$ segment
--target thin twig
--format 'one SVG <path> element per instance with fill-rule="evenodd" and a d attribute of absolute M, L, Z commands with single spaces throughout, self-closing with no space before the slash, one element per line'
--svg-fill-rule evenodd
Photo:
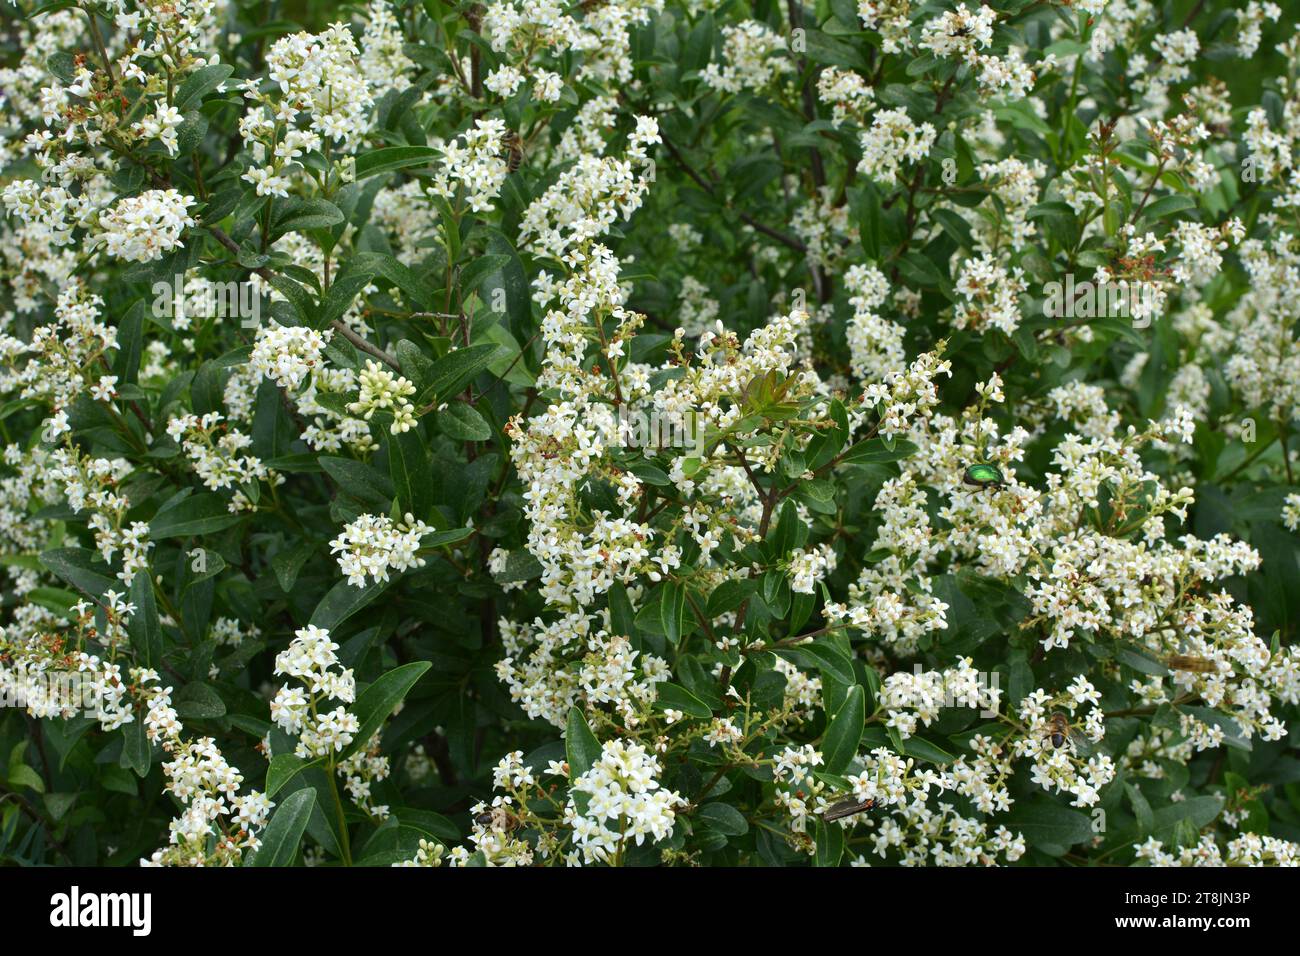
<path fill-rule="evenodd" d="M 358 349 L 380 360 L 395 370 L 401 371 L 400 364 L 394 356 L 360 336 L 338 319 L 331 321 L 331 328 L 340 334 Z M 206 228 L 221 244 L 234 254 L 239 255 L 239 245 L 219 227 L 209 224 Z M 264 267 L 258 267 L 251 270 L 269 283 L 274 274 Z"/>

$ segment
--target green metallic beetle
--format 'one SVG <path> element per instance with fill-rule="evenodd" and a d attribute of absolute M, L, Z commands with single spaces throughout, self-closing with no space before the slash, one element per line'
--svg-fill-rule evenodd
<path fill-rule="evenodd" d="M 964 474 L 964 483 L 982 488 L 989 487 L 1000 487 L 1004 482 L 1004 477 L 1001 471 L 993 465 L 985 463 L 977 463 L 967 467 Z"/>

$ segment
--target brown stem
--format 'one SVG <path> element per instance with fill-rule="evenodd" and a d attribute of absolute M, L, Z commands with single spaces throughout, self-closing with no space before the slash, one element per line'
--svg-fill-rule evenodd
<path fill-rule="evenodd" d="M 803 254 L 807 253 L 807 246 L 802 242 L 760 222 L 744 211 L 737 208 L 736 212 L 741 219 L 757 231 Z M 708 194 L 717 198 L 714 186 L 706 180 L 687 162 L 678 149 L 671 141 L 664 139 L 663 144 L 679 167 Z"/>
<path fill-rule="evenodd" d="M 395 370 L 400 371 L 400 365 L 396 358 L 379 347 L 366 340 L 344 324 L 341 320 L 332 320 L 331 327 L 358 349 L 380 360 Z M 205 227 L 225 248 L 238 256 L 239 245 L 219 227 L 210 224 Z M 269 282 L 273 276 L 272 272 L 264 267 L 259 267 L 252 271 Z"/>

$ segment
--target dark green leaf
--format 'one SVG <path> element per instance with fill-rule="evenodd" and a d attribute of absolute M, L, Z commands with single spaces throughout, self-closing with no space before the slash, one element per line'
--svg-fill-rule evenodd
<path fill-rule="evenodd" d="M 316 795 L 314 789 L 307 787 L 295 792 L 285 799 L 275 810 L 261 837 L 261 845 L 248 865 L 259 867 L 273 866 L 278 867 L 291 866 L 297 857 L 299 845 L 315 805 Z"/>

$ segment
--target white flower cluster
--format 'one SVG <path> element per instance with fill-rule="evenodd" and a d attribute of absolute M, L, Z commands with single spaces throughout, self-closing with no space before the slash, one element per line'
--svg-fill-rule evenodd
<path fill-rule="evenodd" d="M 849 302 L 854 311 L 847 328 L 852 373 L 858 379 L 870 381 L 885 380 L 904 370 L 906 361 L 903 343 L 904 330 L 901 325 L 882 316 L 879 309 L 887 301 L 890 291 L 888 280 L 875 266 L 856 264 L 850 266 L 844 277 L 844 283 L 850 293 Z"/>
<path fill-rule="evenodd" d="M 913 49 L 913 44 L 910 36 L 912 7 L 914 0 L 858 0 L 857 8 L 859 17 L 866 29 L 877 31 L 882 38 L 882 53 L 893 54 Z"/>
<path fill-rule="evenodd" d="M 582 246 L 607 231 L 618 219 L 630 216 L 639 206 L 648 189 L 647 181 L 634 170 L 634 164 L 643 165 L 646 158 L 645 147 L 660 140 L 657 121 L 638 116 L 636 129 L 629 136 L 626 160 L 588 155 L 579 158 L 574 167 L 564 171 L 556 182 L 528 206 L 521 221 L 520 232 L 521 241 L 535 237 L 541 251 L 552 258 L 578 266 L 583 261 L 574 254 L 574 247 Z"/>
<path fill-rule="evenodd" d="M 1248 0 L 1245 9 L 1233 11 L 1237 19 L 1237 37 L 1236 48 L 1238 56 L 1249 60 L 1259 48 L 1263 23 L 1266 19 L 1276 23 L 1283 12 L 1278 5 L 1267 0 Z"/>
<path fill-rule="evenodd" d="M 818 777 L 816 768 L 824 764 L 824 755 L 811 745 L 801 745 L 797 747 L 787 747 L 774 758 L 772 769 L 773 779 L 777 786 L 775 800 L 790 816 L 792 831 L 797 834 L 805 833 L 813 813 L 817 812 L 819 802 L 824 803 L 823 795 L 827 790 L 827 785 Z M 804 850 L 815 850 L 815 845 L 810 842 L 804 846 Z"/>
<path fill-rule="evenodd" d="M 1011 157 L 995 163 L 982 163 L 978 170 L 982 180 L 991 184 L 991 192 L 1000 204 L 1000 215 L 989 215 L 984 211 L 985 203 L 992 204 L 992 199 L 987 200 L 978 207 L 979 212 L 969 212 L 965 218 L 970 222 L 979 251 L 988 254 L 1002 253 L 1001 243 L 1006 243 L 1013 252 L 1023 249 L 1037 233 L 1037 225 L 1029 219 L 1030 210 L 1038 203 L 1040 194 L 1038 183 L 1047 173 L 1046 165 L 1037 160 L 1027 163 L 1017 158 Z"/>
<path fill-rule="evenodd" d="M 112 564 L 117 553 L 121 552 L 121 569 L 116 576 L 129 588 L 137 573 L 148 568 L 148 555 L 154 544 L 148 539 L 148 523 L 126 520 L 132 502 L 120 491 L 120 483 L 133 470 L 125 459 L 104 459 L 85 455 L 73 444 L 52 451 L 46 462 L 48 479 L 61 486 L 69 507 L 77 514 L 88 509 L 87 525 L 94 531 L 96 547 L 105 563 Z"/>
<path fill-rule="evenodd" d="M 455 140 L 443 146 L 443 166 L 434 185 L 435 192 L 449 199 L 455 198 L 456 185 L 464 187 L 470 208 L 475 212 L 487 212 L 491 210 L 509 172 L 504 141 L 507 129 L 503 120 L 492 118 L 475 120 L 474 126 Z"/>
<path fill-rule="evenodd" d="M 121 596 L 111 591 L 105 594 L 104 629 L 96 626 L 94 609 L 85 602 L 79 602 L 71 608 L 76 630 L 71 633 L 60 632 L 58 627 L 68 625 L 49 612 L 31 615 L 7 628 L 0 626 L 0 699 L 20 704 L 31 717 L 68 719 L 80 716 L 92 716 L 104 730 L 112 730 L 134 721 L 133 705 L 119 665 L 94 654 L 69 648 L 88 646 L 96 640 L 112 652 L 127 639 L 124 624 L 135 607 L 122 601 Z"/>
<path fill-rule="evenodd" d="M 1018 715 L 1028 728 L 1028 734 L 1015 741 L 1012 747 L 1014 754 L 1034 759 L 1032 779 L 1044 789 L 1073 794 L 1072 804 L 1081 808 L 1099 803 L 1101 789 L 1115 778 L 1117 769 L 1112 758 L 1103 752 L 1093 755 L 1079 754 L 1079 737 L 1096 744 L 1106 733 L 1102 714 L 1096 706 L 1101 697 L 1091 683 L 1079 676 L 1064 694 L 1053 697 L 1039 688 L 1027 696 L 1018 704 Z M 1080 723 L 1081 729 L 1076 737 L 1073 729 L 1062 747 L 1054 737 L 1059 726 L 1050 721 L 1054 713 L 1065 715 L 1068 723 L 1073 724 L 1076 710 L 1085 704 L 1091 707 Z"/>
<path fill-rule="evenodd" d="M 259 482 L 265 481 L 273 488 L 284 483 L 284 476 L 267 467 L 258 456 L 241 453 L 252 446 L 252 438 L 238 429 L 225 426 L 221 412 L 208 412 L 201 416 L 189 414 L 171 418 L 167 426 L 167 434 L 174 441 L 180 443 L 205 486 L 213 490 L 236 489 L 228 508 L 232 512 L 255 510 L 256 504 L 251 496 Z"/>
<path fill-rule="evenodd" d="M 850 120 L 860 121 L 864 113 L 870 109 L 875 92 L 857 72 L 828 67 L 821 71 L 817 83 L 818 95 L 822 102 L 831 105 L 834 123 L 843 123 Z"/>
<path fill-rule="evenodd" d="M 168 791 L 182 803 L 183 812 L 169 826 L 169 845 L 140 863 L 146 866 L 197 866 L 238 864 L 245 850 L 256 850 L 261 844 L 256 834 L 264 827 L 273 804 L 259 791 L 238 795 L 244 776 L 227 762 L 211 737 L 193 740 L 182 737 L 183 728 L 172 704 L 170 687 L 161 687 L 157 672 L 146 669 L 132 671 L 132 680 L 148 706 L 144 719 L 146 736 L 172 758 L 162 763 Z"/>
<path fill-rule="evenodd" d="M 337 559 L 340 569 L 350 584 L 356 587 L 364 587 L 368 576 L 376 582 L 390 580 L 390 572 L 400 572 L 425 566 L 426 561 L 418 554 L 422 537 L 435 529 L 407 514 L 403 522 L 398 523 L 386 516 L 367 515 L 359 517 L 347 525 L 339 536 L 330 542 L 331 552 L 339 555 Z"/>
<path fill-rule="evenodd" d="M 998 712 L 1001 704 L 1001 690 L 982 673 L 974 668 L 969 657 L 958 660 L 957 666 L 940 671 L 922 671 L 919 666 L 912 672 L 897 671 L 887 677 L 881 686 L 880 701 L 888 714 L 887 726 L 893 728 L 903 740 L 917 733 L 919 721 L 927 727 L 938 718 L 943 708 L 965 708 L 992 713 Z"/>
<path fill-rule="evenodd" d="M 372 784 L 386 779 L 390 772 L 390 759 L 380 753 L 380 735 L 377 731 L 364 747 L 339 763 L 338 772 L 344 779 L 345 787 L 353 802 L 374 821 L 381 822 L 389 818 L 389 806 L 373 802 Z"/>
<path fill-rule="evenodd" d="M 1203 834 L 1193 846 L 1174 847 L 1174 852 L 1165 850 L 1163 842 L 1153 837 L 1135 847 L 1138 859 L 1147 861 L 1150 865 L 1166 867 L 1282 866 L 1291 867 L 1300 866 L 1300 844 L 1267 835 L 1245 833 L 1227 842 L 1226 854 L 1212 834 Z"/>
<path fill-rule="evenodd" d="M 955 8 L 928 22 L 922 28 L 920 46 L 940 57 L 961 59 L 971 61 L 977 59 L 977 49 L 989 47 L 993 40 L 993 28 L 998 12 L 991 7 L 980 6 L 974 12 L 964 4 L 958 4 Z"/>
<path fill-rule="evenodd" d="M 393 867 L 436 867 L 441 865 L 445 850 L 441 844 L 422 838 L 419 841 L 415 856 L 410 859 L 393 863 Z"/>
<path fill-rule="evenodd" d="M 345 706 L 355 701 L 355 681 L 352 669 L 341 667 L 336 651 L 339 645 L 330 639 L 329 631 L 311 624 L 296 631 L 290 646 L 276 656 L 274 674 L 296 678 L 297 683 L 281 685 L 270 703 L 271 720 L 283 730 L 298 737 L 294 753 L 301 758 L 332 757 L 350 745 L 360 727 L 358 719 Z M 332 710 L 325 710 L 331 700 L 339 702 Z M 339 764 L 340 773 L 345 765 Z"/>
<path fill-rule="evenodd" d="M 1300 493 L 1293 493 L 1286 496 L 1281 516 L 1283 523 L 1289 530 L 1294 531 L 1300 530 Z"/>
<path fill-rule="evenodd" d="M 1020 268 L 1008 269 L 991 256 L 987 255 L 970 259 L 964 262 L 955 284 L 957 290 L 965 299 L 954 307 L 954 325 L 960 329 L 971 328 L 979 330 L 995 328 L 1010 336 L 1020 325 L 1019 296 L 1027 287 Z"/>
<path fill-rule="evenodd" d="M 792 72 L 795 66 L 787 57 L 777 55 L 786 51 L 786 40 L 764 24 L 754 20 L 747 20 L 734 26 L 722 27 L 724 66 L 711 61 L 701 73 L 701 79 L 707 85 L 720 92 L 737 93 L 745 89 L 760 89 L 768 85 L 776 76 Z"/>
<path fill-rule="evenodd" d="M 836 568 L 837 560 L 834 550 L 824 543 L 814 549 L 808 550 L 800 548 L 794 550 L 790 556 L 789 572 L 792 592 L 802 594 L 816 594 L 816 585 Z"/>
<path fill-rule="evenodd" d="M 374 101 L 357 60 L 359 52 L 352 34 L 345 24 L 335 23 L 320 35 L 301 33 L 281 38 L 273 44 L 267 54 L 268 78 L 277 84 L 283 96 L 283 108 L 278 111 L 277 120 L 292 123 L 300 112 L 306 114 L 313 131 L 336 142 L 356 142 L 365 128 L 365 116 Z"/>
<path fill-rule="evenodd" d="M 395 374 L 379 362 L 367 359 L 365 368 L 359 375 L 359 395 L 357 400 L 349 404 L 348 410 L 368 422 L 377 411 L 389 412 L 394 419 L 389 428 L 391 434 L 402 434 L 415 426 L 415 408 L 407 399 L 416 392 L 415 385 L 404 377 Z"/>
<path fill-rule="evenodd" d="M 589 770 L 571 782 L 569 800 L 565 807 L 565 820 L 572 828 L 574 840 L 583 863 L 608 862 L 621 855 L 631 841 L 640 846 L 648 836 L 657 842 L 672 835 L 676 816 L 675 809 L 686 803 L 677 793 L 661 788 L 656 778 L 661 770 L 658 760 L 638 744 L 614 740 L 602 743 L 602 753 Z"/>
<path fill-rule="evenodd" d="M 404 29 L 391 8 L 384 0 L 372 0 L 365 6 L 365 24 L 360 44 L 362 51 L 359 60 L 360 67 L 373 94 L 389 89 L 404 90 L 411 86 L 410 76 L 416 64 L 402 51 L 405 40 Z"/>
<path fill-rule="evenodd" d="M 540 794 L 536 778 L 524 762 L 521 750 L 505 754 L 493 771 L 493 788 L 506 792 L 493 797 L 491 805 L 480 802 L 471 807 L 473 827 L 469 840 L 482 864 L 493 867 L 530 866 L 535 861 L 535 850 L 531 843 L 515 835 L 515 831 L 524 823 L 524 815 L 531 815 L 528 809 L 529 797 Z M 536 844 L 536 856 L 549 857 L 559 848 L 554 834 L 543 829 Z M 469 866 L 470 852 L 464 845 L 452 849 L 449 859 L 451 867 Z M 563 765 L 553 766 L 553 771 L 564 774 Z"/>
<path fill-rule="evenodd" d="M 823 187 L 815 200 L 807 202 L 798 209 L 791 221 L 791 227 L 807 248 L 807 256 L 810 262 L 826 267 L 837 267 L 849 248 L 859 241 L 859 231 L 851 220 L 847 207 L 837 203 L 835 191 L 829 187 Z"/>
<path fill-rule="evenodd" d="M 574 611 L 548 625 L 539 620 L 529 627 L 503 618 L 498 622 L 506 656 L 495 665 L 497 674 L 529 717 L 544 719 L 562 728 L 571 707 L 583 701 L 591 705 L 612 704 L 626 726 L 637 727 L 656 698 L 655 683 L 669 679 L 668 663 L 661 658 L 634 650 L 628 638 L 594 628 L 590 616 Z"/>
<path fill-rule="evenodd" d="M 331 337 L 331 331 L 322 332 L 302 327 L 288 327 L 277 325 L 265 325 L 259 327 L 249 361 L 252 367 L 261 375 L 271 379 L 282 388 L 295 391 L 322 362 L 321 354 Z"/>
<path fill-rule="evenodd" d="M 218 617 L 213 623 L 210 630 L 210 637 L 220 645 L 231 647 L 239 647 L 246 641 L 256 641 L 262 634 L 261 628 L 254 624 L 247 624 L 235 618 L 229 617 Z"/>
<path fill-rule="evenodd" d="M 884 185 L 895 185 L 904 163 L 918 163 L 928 155 L 937 135 L 935 127 L 929 121 L 916 125 L 903 109 L 880 110 L 874 114 L 871 127 L 861 134 L 862 157 L 857 168 L 859 172 Z"/>
<path fill-rule="evenodd" d="M 882 746 L 857 759 L 862 771 L 848 775 L 852 800 L 872 803 L 869 811 L 846 818 L 842 825 L 861 825 L 867 829 L 876 856 L 907 866 L 930 865 L 940 866 L 997 865 L 1000 859 L 1013 863 L 1026 852 L 1025 838 L 1000 824 L 994 828 L 980 818 L 964 816 L 942 797 L 949 792 L 968 799 L 982 812 L 989 812 L 995 805 L 1004 810 L 1009 804 L 1003 783 L 1009 768 L 999 761 L 997 751 L 988 741 L 977 737 L 970 742 L 977 752 L 973 762 L 962 756 L 946 769 L 918 769 L 915 759 L 901 756 Z M 826 797 L 818 796 L 818 812 L 826 812 Z M 868 865 L 865 856 L 853 860 L 858 865 Z"/>
<path fill-rule="evenodd" d="M 187 211 L 194 203 L 194 197 L 183 195 L 175 189 L 155 190 L 122 199 L 113 207 L 100 213 L 96 241 L 102 243 L 107 254 L 115 258 L 132 262 L 147 262 L 159 259 L 181 246 L 181 236 L 185 229 L 197 225 Z"/>
<path fill-rule="evenodd" d="M 144 139 L 157 139 L 172 156 L 176 155 L 179 143 L 177 129 L 183 122 L 183 117 L 175 107 L 159 103 L 152 114 L 139 121 L 136 125 L 135 131 Z"/>

